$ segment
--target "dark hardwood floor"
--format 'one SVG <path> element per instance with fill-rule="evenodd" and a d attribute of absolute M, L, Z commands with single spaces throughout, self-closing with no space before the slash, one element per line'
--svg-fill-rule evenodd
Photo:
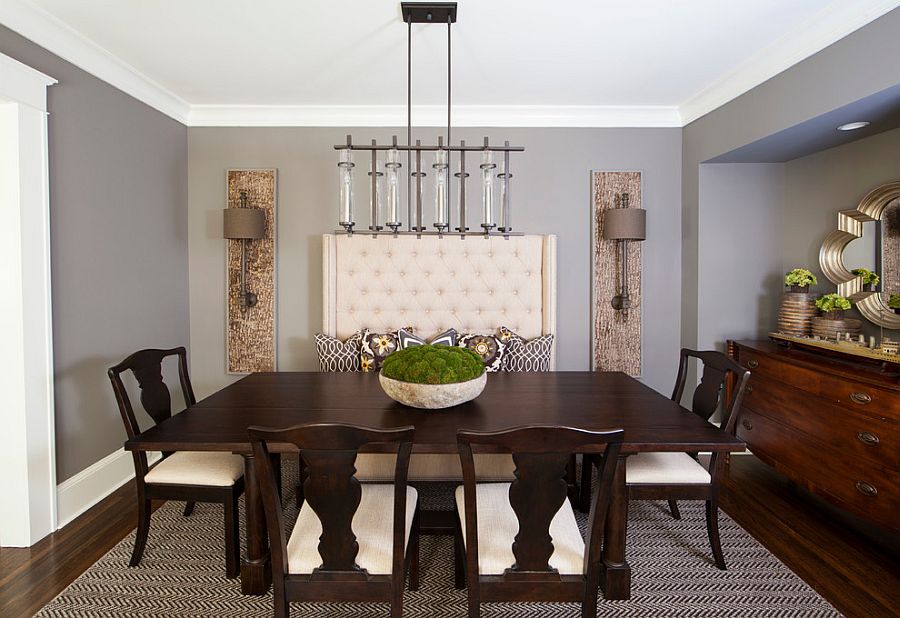
<path fill-rule="evenodd" d="M 900 614 L 900 557 L 890 549 L 890 542 L 877 530 L 871 531 L 879 543 L 850 528 L 838 513 L 823 507 L 822 503 L 751 456 L 734 456 L 732 460 L 721 503 L 724 510 L 840 611 L 850 618 L 894 618 Z M 133 529 L 136 524 L 134 485 L 129 483 L 63 529 L 28 549 L 0 549 L 0 617 L 31 616 Z"/>

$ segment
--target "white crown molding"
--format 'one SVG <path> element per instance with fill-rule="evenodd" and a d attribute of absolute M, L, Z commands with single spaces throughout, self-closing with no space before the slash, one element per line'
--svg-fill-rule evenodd
<path fill-rule="evenodd" d="M 452 109 L 452 126 L 461 127 L 682 127 L 682 121 L 676 106 L 552 106 L 540 105 L 518 106 L 482 106 L 454 105 Z M 341 127 L 363 126 L 368 127 L 401 127 L 406 125 L 407 119 L 406 107 L 402 105 L 355 106 L 225 105 L 192 105 L 187 126 L 276 127 L 280 126 Z M 446 106 L 413 106 L 413 125 L 419 127 L 446 127 Z"/>
<path fill-rule="evenodd" d="M 24 0 L 1 0 L 0 5 L 0 23 L 60 57 L 185 125 L 191 106 L 182 99 L 42 9 Z"/>
<path fill-rule="evenodd" d="M 784 36 L 754 55 L 730 73 L 720 78 L 682 104 L 679 108 L 684 126 L 711 112 L 782 72 L 815 54 L 899 6 L 900 0 L 837 0 L 813 19 L 804 24 L 800 30 Z"/>

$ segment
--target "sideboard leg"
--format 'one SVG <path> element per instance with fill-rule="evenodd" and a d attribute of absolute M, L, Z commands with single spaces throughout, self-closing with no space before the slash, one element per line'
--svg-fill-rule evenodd
<path fill-rule="evenodd" d="M 618 460 L 613 484 L 611 500 L 605 526 L 603 556 L 601 564 L 601 587 L 607 600 L 626 600 L 630 598 L 630 567 L 625 558 L 625 553 L 627 529 L 628 501 L 626 483 L 626 456 L 620 456 Z"/>
<path fill-rule="evenodd" d="M 259 484 L 255 458 L 250 455 L 244 455 L 245 471 L 244 477 L 245 487 L 245 509 L 247 548 L 247 553 L 241 563 L 241 589 L 243 595 L 263 595 L 267 593 L 272 581 L 269 541 L 266 526 L 265 516 Z"/>

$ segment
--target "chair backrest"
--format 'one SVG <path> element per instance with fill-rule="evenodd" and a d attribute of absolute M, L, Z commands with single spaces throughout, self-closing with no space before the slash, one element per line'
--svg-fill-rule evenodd
<path fill-rule="evenodd" d="M 464 484 L 467 556 L 474 556 L 472 565 L 477 565 L 478 546 L 477 527 L 476 479 L 472 445 L 511 453 L 516 467 L 508 498 L 520 527 L 511 548 L 516 562 L 509 567 L 503 577 L 515 580 L 522 573 L 536 574 L 545 573 L 552 579 L 557 572 L 548 564 L 554 550 L 549 530 L 551 522 L 567 497 L 566 468 L 572 453 L 589 451 L 606 454 L 603 458 L 594 457 L 600 464 L 599 487 L 594 496 L 589 517 L 583 573 L 587 575 L 588 565 L 599 565 L 603 530 L 610 499 L 610 491 L 623 436 L 622 429 L 597 432 L 558 426 L 528 426 L 495 432 L 458 431 L 457 438 L 462 467 Z"/>
<path fill-rule="evenodd" d="M 170 349 L 146 349 L 136 352 L 108 370 L 108 375 L 111 381 L 119 409 L 129 438 L 133 438 L 141 433 L 131 401 L 120 375 L 126 371 L 131 371 L 137 380 L 140 390 L 140 400 L 143 407 L 156 425 L 171 416 L 171 394 L 162 377 L 162 363 L 165 358 L 172 356 L 178 356 L 178 373 L 183 395 L 186 405 L 192 405 L 196 402 L 188 373 L 186 351 L 184 346 Z"/>
<path fill-rule="evenodd" d="M 689 358 L 696 358 L 702 365 L 702 372 L 700 382 L 694 392 L 690 409 L 705 420 L 709 420 L 719 407 L 724 393 L 730 392 L 730 396 L 723 406 L 723 428 L 730 433 L 734 434 L 741 403 L 750 374 L 748 370 L 726 355 L 717 351 L 698 351 L 687 349 L 681 349 L 679 368 L 672 399 L 675 403 L 680 403 L 686 386 Z M 728 386 L 728 379 L 732 380 L 730 390 Z"/>
<path fill-rule="evenodd" d="M 283 578 L 288 569 L 282 508 L 269 449 L 271 443 L 291 444 L 298 448 L 306 471 L 303 487 L 303 496 L 323 526 L 317 549 L 323 562 L 311 577 L 330 581 L 349 580 L 365 580 L 368 574 L 355 563 L 359 548 L 351 524 L 361 500 L 362 487 L 355 475 L 355 462 L 358 452 L 363 446 L 376 444 L 397 453 L 394 487 L 392 574 L 396 576 L 403 573 L 406 518 L 406 484 L 409 460 L 415 429 L 411 426 L 392 429 L 377 429 L 345 424 L 322 423 L 296 426 L 283 429 L 252 427 L 248 429 L 259 474 L 262 497 L 272 549 L 272 564 L 277 576 Z"/>

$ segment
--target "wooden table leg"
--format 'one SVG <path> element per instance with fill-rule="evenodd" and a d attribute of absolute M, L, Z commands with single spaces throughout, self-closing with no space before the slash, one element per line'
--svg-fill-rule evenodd
<path fill-rule="evenodd" d="M 628 507 L 626 480 L 626 455 L 618 458 L 613 485 L 611 500 L 604 530 L 603 558 L 601 564 L 601 587 L 607 600 L 626 600 L 630 598 L 630 567 L 625 559 Z"/>
<path fill-rule="evenodd" d="M 244 463 L 246 539 L 247 553 L 241 563 L 241 586 L 242 594 L 249 595 L 263 595 L 267 593 L 272 581 L 271 564 L 269 548 L 269 542 L 255 459 L 252 455 L 244 455 Z"/>

